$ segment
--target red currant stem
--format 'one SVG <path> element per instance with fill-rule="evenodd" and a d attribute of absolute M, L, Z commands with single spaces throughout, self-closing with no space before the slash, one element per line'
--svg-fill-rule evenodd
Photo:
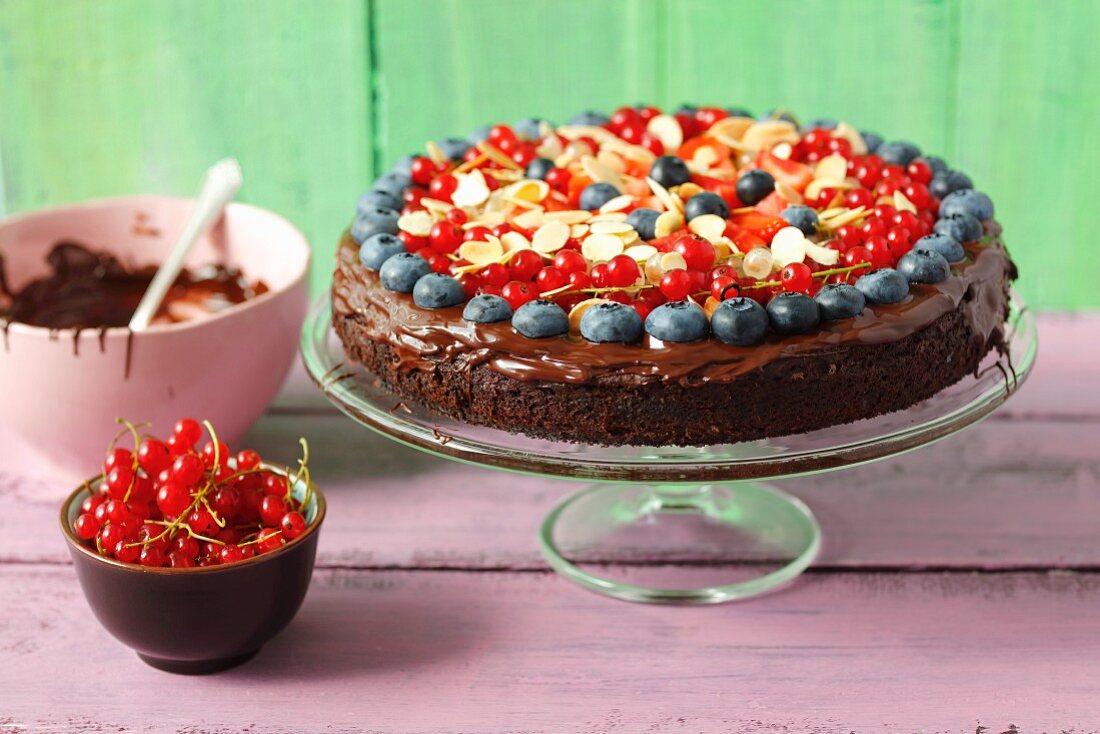
<path fill-rule="evenodd" d="M 858 269 L 869 268 L 871 267 L 871 263 L 865 262 L 850 266 L 830 269 L 814 272 L 811 277 L 818 278 L 826 278 L 834 275 L 851 272 Z"/>
<path fill-rule="evenodd" d="M 200 501 L 203 506 L 211 516 L 215 523 L 220 529 L 224 529 L 225 525 L 225 520 L 219 516 L 217 512 L 210 505 L 206 495 L 203 495 L 200 499 Z"/>
<path fill-rule="evenodd" d="M 309 452 L 308 443 L 304 437 L 299 439 L 303 454 L 298 462 L 299 468 L 295 474 L 293 483 L 288 482 L 287 493 L 286 499 L 289 505 L 293 499 L 293 487 L 299 484 L 304 478 L 305 488 L 302 501 L 300 505 L 303 509 L 307 507 L 311 499 L 312 491 L 312 485 L 308 466 Z M 289 468 L 286 473 L 289 477 Z"/>
<path fill-rule="evenodd" d="M 743 286 L 741 290 L 747 290 L 764 288 L 777 287 L 782 285 L 782 281 L 758 281 L 750 285 Z"/>
<path fill-rule="evenodd" d="M 140 437 L 137 431 L 136 425 L 124 418 L 118 417 L 115 422 L 124 425 L 124 429 L 116 436 L 115 441 L 127 430 L 131 433 L 134 441 L 134 449 L 132 453 L 132 476 L 126 491 L 123 496 L 122 501 L 128 504 L 132 492 L 137 480 L 137 475 L 139 467 L 137 456 L 140 443 Z M 112 441 L 112 448 L 113 450 L 114 441 Z"/>

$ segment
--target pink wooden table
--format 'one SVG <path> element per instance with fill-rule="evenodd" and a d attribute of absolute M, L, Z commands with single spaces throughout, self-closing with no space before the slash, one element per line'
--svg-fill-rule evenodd
<path fill-rule="evenodd" d="M 0 469 L 0 731 L 509 732 L 850 732 L 1092 732 L 1100 726 L 1100 316 L 1041 318 L 1040 357 L 1032 380 L 1005 408 L 981 425 L 931 448 L 852 471 L 782 483 L 814 507 L 827 538 L 819 564 L 790 588 L 759 600 L 705 608 L 652 607 L 616 602 L 582 590 L 548 572 L 536 550 L 535 533 L 542 515 L 573 485 L 475 469 L 413 452 L 353 425 L 313 395 L 300 372 L 250 436 L 254 447 L 289 461 L 299 433 L 310 438 L 316 475 L 331 503 L 312 588 L 296 621 L 249 664 L 221 675 L 186 679 L 150 669 L 103 631 L 86 608 L 55 524 L 63 487 L 20 470 Z"/>

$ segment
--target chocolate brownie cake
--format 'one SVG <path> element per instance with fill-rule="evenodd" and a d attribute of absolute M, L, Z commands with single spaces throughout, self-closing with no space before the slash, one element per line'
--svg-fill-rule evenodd
<path fill-rule="evenodd" d="M 973 372 L 989 350 L 1001 348 L 1014 266 L 1002 244 L 991 201 L 965 175 L 907 142 L 889 142 L 840 122 L 818 121 L 800 128 L 787 114 L 757 120 L 736 109 L 623 107 L 609 117 L 587 111 L 559 128 L 539 119 L 478 130 L 468 139 L 428 143 L 427 156 L 407 157 L 360 199 L 355 220 L 340 242 L 333 288 L 333 320 L 349 358 L 365 366 L 398 394 L 458 419 L 544 438 L 605 444 L 704 445 L 787 435 L 863 419 L 912 406 Z"/>

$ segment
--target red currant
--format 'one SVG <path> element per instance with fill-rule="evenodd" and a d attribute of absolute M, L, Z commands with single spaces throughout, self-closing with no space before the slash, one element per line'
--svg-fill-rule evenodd
<path fill-rule="evenodd" d="M 201 437 L 202 433 L 202 429 L 198 422 L 193 419 L 185 418 L 180 420 L 175 424 L 174 431 L 174 435 L 182 446 L 189 448 L 193 447 Z"/>
<path fill-rule="evenodd" d="M 437 172 L 436 164 L 429 158 L 425 156 L 421 156 L 414 159 L 411 164 L 410 171 L 410 176 L 413 182 L 421 186 L 428 186 Z"/>
<path fill-rule="evenodd" d="M 692 279 L 686 270 L 678 269 L 668 271 L 662 276 L 659 286 L 661 293 L 671 301 L 676 301 L 685 299 L 692 291 Z"/>
<path fill-rule="evenodd" d="M 138 465 L 150 476 L 154 476 L 171 464 L 171 457 L 168 446 L 164 442 L 146 437 L 140 444 L 137 455 Z"/>
<path fill-rule="evenodd" d="M 142 566 L 151 567 L 160 567 L 164 565 L 166 558 L 164 550 L 159 545 L 151 544 L 143 547 L 140 552 L 139 558 L 139 562 Z"/>
<path fill-rule="evenodd" d="M 457 188 L 458 182 L 456 178 L 449 174 L 440 174 L 433 179 L 429 185 L 428 190 L 428 197 L 441 201 L 449 202 L 454 192 Z M 463 222 L 454 222 L 460 224 Z"/>
<path fill-rule="evenodd" d="M 568 170 L 554 167 L 545 176 L 544 180 L 553 190 L 563 193 L 567 191 L 572 175 Z"/>
<path fill-rule="evenodd" d="M 172 465 L 171 473 L 173 478 L 185 487 L 190 487 L 197 483 L 203 475 L 205 468 L 202 460 L 196 454 L 186 454 L 176 458 Z"/>
<path fill-rule="evenodd" d="M 520 251 L 513 256 L 509 264 L 510 275 L 512 280 L 528 282 L 526 281 L 532 281 L 543 266 L 543 259 L 536 251 L 528 249 Z"/>
<path fill-rule="evenodd" d="M 582 254 L 574 250 L 568 250 L 564 249 L 558 251 L 553 258 L 553 266 L 567 275 L 577 272 L 582 272 L 587 270 L 587 263 Z"/>
<path fill-rule="evenodd" d="M 126 563 L 133 563 L 138 560 L 141 552 L 141 546 L 132 544 L 126 540 L 121 540 L 117 542 L 112 550 L 112 554 L 118 561 Z"/>
<path fill-rule="evenodd" d="M 513 280 L 504 285 L 501 292 L 502 297 L 507 301 L 514 310 L 526 303 L 537 299 L 538 294 L 533 286 L 530 282 L 522 282 L 517 280 Z"/>
<path fill-rule="evenodd" d="M 809 293 L 812 286 L 812 273 L 810 269 L 806 264 L 798 262 L 786 265 L 780 272 L 780 280 L 782 284 L 782 290 L 790 292 Z"/>
<path fill-rule="evenodd" d="M 218 441 L 216 445 L 212 442 L 207 442 L 203 447 L 201 452 L 203 463 L 208 469 L 216 465 L 220 466 L 225 466 L 228 462 L 230 456 L 228 448 L 224 442 Z"/>
<path fill-rule="evenodd" d="M 621 254 L 612 258 L 607 264 L 607 274 L 608 286 L 625 287 L 634 285 L 640 274 L 637 262 L 629 256 Z"/>
<path fill-rule="evenodd" d="M 296 511 L 291 511 L 286 513 L 281 519 L 279 523 L 283 533 L 286 538 L 292 540 L 298 537 L 305 532 L 307 526 L 303 515 Z"/>
<path fill-rule="evenodd" d="M 428 240 L 431 247 L 440 253 L 452 253 L 462 244 L 465 233 L 462 228 L 447 221 L 441 221 L 433 224 L 428 235 Z"/>
<path fill-rule="evenodd" d="M 157 494 L 156 503 L 162 514 L 166 517 L 176 517 L 186 510 L 191 501 L 190 495 L 186 488 L 177 481 L 172 480 L 160 486 Z"/>
<path fill-rule="evenodd" d="M 281 496 L 271 495 L 266 495 L 261 502 L 260 507 L 260 517 L 263 522 L 268 525 L 274 525 L 278 524 L 282 517 L 290 509 L 285 501 Z"/>
<path fill-rule="evenodd" d="M 886 237 L 879 235 L 868 238 L 864 244 L 864 247 L 870 255 L 870 261 L 873 268 L 880 268 L 891 267 L 894 263 L 894 257 L 891 251 Z"/>
<path fill-rule="evenodd" d="M 99 529 L 99 525 L 93 515 L 87 512 L 83 512 L 76 519 L 74 523 L 74 530 L 78 537 L 84 540 L 89 540 L 94 538 Z"/>
<path fill-rule="evenodd" d="M 682 236 L 675 241 L 672 249 L 683 257 L 689 270 L 708 270 L 713 266 L 715 258 L 715 251 L 713 245 L 707 240 L 693 236 Z"/>
<path fill-rule="evenodd" d="M 549 266 L 541 269 L 536 276 L 535 281 L 538 291 L 542 293 L 565 286 L 568 282 L 568 276 L 556 267 Z"/>
<path fill-rule="evenodd" d="M 918 159 L 913 161 L 907 166 L 906 171 L 909 178 L 914 182 L 922 184 L 928 184 L 931 180 L 933 176 L 933 171 L 927 162 Z"/>

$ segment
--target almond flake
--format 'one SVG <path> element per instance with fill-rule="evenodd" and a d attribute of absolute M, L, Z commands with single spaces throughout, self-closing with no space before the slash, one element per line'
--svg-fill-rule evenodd
<path fill-rule="evenodd" d="M 863 155 L 867 153 L 868 149 L 865 141 L 860 133 L 852 126 L 844 122 L 839 122 L 833 133 L 833 137 L 843 138 L 848 141 L 851 146 L 852 155 Z"/>
<path fill-rule="evenodd" d="M 686 201 L 697 194 L 704 192 L 703 188 L 692 182 L 687 182 L 671 189 L 670 188 L 670 193 L 677 195 L 682 201 Z"/>
<path fill-rule="evenodd" d="M 608 201 L 600 207 L 599 212 L 604 213 L 615 212 L 620 211 L 633 203 L 634 199 L 630 194 L 623 194 Z"/>
<path fill-rule="evenodd" d="M 751 118 L 745 117 L 727 117 L 716 122 L 706 131 L 705 136 L 715 138 L 720 135 L 736 142 L 741 140 L 746 132 L 756 121 Z"/>
<path fill-rule="evenodd" d="M 914 204 L 906 197 L 902 191 L 896 190 L 893 195 L 894 203 L 895 208 L 900 211 L 908 211 L 916 215 L 917 210 Z"/>
<path fill-rule="evenodd" d="M 433 141 L 427 141 L 426 148 L 428 154 L 432 161 L 437 164 L 449 163 L 449 160 L 438 144 Z"/>
<path fill-rule="evenodd" d="M 714 312 L 720 304 L 722 302 L 709 295 L 703 305 L 703 309 L 708 318 L 712 317 Z"/>
<path fill-rule="evenodd" d="M 579 224 L 575 224 L 570 227 L 570 236 L 575 239 L 581 239 L 590 232 L 590 226 L 587 224 L 581 223 Z"/>
<path fill-rule="evenodd" d="M 775 190 L 784 201 L 793 204 L 803 204 L 803 198 L 799 192 L 790 185 L 782 181 L 777 181 L 775 185 Z"/>
<path fill-rule="evenodd" d="M 820 160 L 815 167 L 814 174 L 814 179 L 826 179 L 843 180 L 847 174 L 847 160 L 841 155 L 834 153 Z"/>
<path fill-rule="evenodd" d="M 634 231 L 632 227 L 624 222 L 608 221 L 597 221 L 592 223 L 590 231 L 594 234 L 602 234 L 623 235 Z"/>
<path fill-rule="evenodd" d="M 578 303 L 571 309 L 568 316 L 571 333 L 579 333 L 581 319 L 586 311 L 592 306 L 601 303 L 606 302 L 607 299 L 597 298 L 589 298 Z"/>
<path fill-rule="evenodd" d="M 847 210 L 841 210 L 837 213 L 827 218 L 820 219 L 821 225 L 827 229 L 834 230 L 843 225 L 854 222 L 869 215 L 871 211 L 862 206 Z"/>
<path fill-rule="evenodd" d="M 640 241 L 640 235 L 635 230 L 631 229 L 629 232 L 617 235 L 623 242 L 625 246 L 629 246 Z"/>
<path fill-rule="evenodd" d="M 827 219 L 848 210 L 842 207 L 836 207 L 823 210 L 819 213 L 819 219 Z"/>
<path fill-rule="evenodd" d="M 585 258 L 592 262 L 607 262 L 624 251 L 624 245 L 621 239 L 613 235 L 605 234 L 590 234 L 582 243 L 581 251 Z"/>
<path fill-rule="evenodd" d="M 481 141 L 476 144 L 477 149 L 491 160 L 506 169 L 519 170 L 523 170 L 514 160 L 494 146 L 486 141 Z"/>
<path fill-rule="evenodd" d="M 522 233 L 514 231 L 504 233 L 499 238 L 505 252 L 510 252 L 514 250 L 531 249 L 532 244 Z"/>
<path fill-rule="evenodd" d="M 695 151 L 692 157 L 692 161 L 703 170 L 707 170 L 720 161 L 720 157 L 717 151 L 711 145 L 700 145 Z"/>
<path fill-rule="evenodd" d="M 582 137 L 589 137 L 601 143 L 606 140 L 617 137 L 604 128 L 599 126 L 575 125 L 566 125 L 558 128 L 557 132 L 567 139 L 572 140 Z"/>
<path fill-rule="evenodd" d="M 523 179 L 508 186 L 505 190 L 505 198 L 510 201 L 521 201 L 527 203 L 538 203 L 544 200 L 549 193 L 550 189 L 548 184 L 544 181 L 533 179 Z"/>
<path fill-rule="evenodd" d="M 603 147 L 596 155 L 596 160 L 602 165 L 620 174 L 625 171 L 625 165 L 622 156 Z"/>
<path fill-rule="evenodd" d="M 622 178 L 618 172 L 605 165 L 591 155 L 585 155 L 581 157 L 581 166 L 586 175 L 595 182 L 606 182 L 621 190 L 623 185 Z"/>
<path fill-rule="evenodd" d="M 840 252 L 806 240 L 805 247 L 806 255 L 816 262 L 823 265 L 833 265 L 837 263 L 840 256 Z"/>
<path fill-rule="evenodd" d="M 400 216 L 397 223 L 399 229 L 408 233 L 414 236 L 423 237 L 427 237 L 434 223 L 433 217 L 426 211 L 422 210 L 417 210 Z"/>
<path fill-rule="evenodd" d="M 479 169 L 475 169 L 468 174 L 459 174 L 455 176 L 458 182 L 451 199 L 455 205 L 463 208 L 474 207 L 485 203 L 491 193 L 483 175 Z"/>
<path fill-rule="evenodd" d="M 792 123 L 782 120 L 766 120 L 753 123 L 744 133 L 740 141 L 743 147 L 752 150 L 769 150 L 778 143 L 785 142 L 793 145 L 799 142 L 799 137 L 796 126 Z"/>
<path fill-rule="evenodd" d="M 531 246 L 540 253 L 547 254 L 555 252 L 563 247 L 570 237 L 570 226 L 562 221 L 551 220 L 542 225 L 533 235 Z"/>
<path fill-rule="evenodd" d="M 725 219 L 715 214 L 705 214 L 694 217 L 687 225 L 690 231 L 702 237 L 712 243 L 723 236 L 727 223 Z"/>
<path fill-rule="evenodd" d="M 637 244 L 626 248 L 623 253 L 638 262 L 644 262 L 659 251 L 654 246 L 647 244 Z"/>
<path fill-rule="evenodd" d="M 722 236 L 711 243 L 714 246 L 716 259 L 720 261 L 735 255 L 739 256 L 743 255 L 736 248 L 734 244 L 729 238 Z"/>
<path fill-rule="evenodd" d="M 805 188 L 804 197 L 812 201 L 816 201 L 817 197 L 823 189 L 831 187 L 835 188 L 839 190 L 855 188 L 857 185 L 845 179 L 821 178 L 816 178 Z"/>
<path fill-rule="evenodd" d="M 552 211 L 544 213 L 544 218 L 548 221 L 557 221 L 569 224 L 574 224 L 586 222 L 592 218 L 592 214 L 584 210 L 563 210 L 559 211 Z"/>
<path fill-rule="evenodd" d="M 617 211 L 598 214 L 593 216 L 588 223 L 593 224 L 597 222 L 623 222 L 629 217 L 625 212 Z"/>
<path fill-rule="evenodd" d="M 544 139 L 540 145 L 536 149 L 536 155 L 553 160 L 559 156 L 564 152 L 564 148 L 556 135 L 550 135 Z"/>
<path fill-rule="evenodd" d="M 465 173 L 476 168 L 482 164 L 488 161 L 488 157 L 483 154 L 481 154 L 473 159 L 464 162 L 458 166 L 452 171 L 452 175 L 457 175 L 461 173 Z"/>
<path fill-rule="evenodd" d="M 661 213 L 655 222 L 655 233 L 656 237 L 663 237 L 681 229 L 684 223 L 682 215 L 674 210 Z"/>
<path fill-rule="evenodd" d="M 430 211 L 444 214 L 455 208 L 451 203 L 435 199 L 425 197 L 420 200 L 421 205 Z"/>
<path fill-rule="evenodd" d="M 672 152 L 679 148 L 683 143 L 683 131 L 675 117 L 667 114 L 660 114 L 655 116 L 647 123 L 646 132 L 661 142 L 665 150 Z"/>
<path fill-rule="evenodd" d="M 677 206 L 677 201 L 669 191 L 662 185 L 650 177 L 646 177 L 646 181 L 654 195 L 659 199 L 667 211 L 675 211 L 682 214 L 682 205 Z"/>
<path fill-rule="evenodd" d="M 789 264 L 802 262 L 805 258 L 807 241 L 801 230 L 796 227 L 784 227 L 775 234 L 771 244 L 771 252 L 775 266 L 783 267 Z"/>
<path fill-rule="evenodd" d="M 662 252 L 658 262 L 662 272 L 666 273 L 672 270 L 687 270 L 687 265 L 686 261 L 680 253 L 674 252 L 668 252 L 663 254 Z"/>
<path fill-rule="evenodd" d="M 475 240 L 463 242 L 458 251 L 460 256 L 472 264 L 484 266 L 497 262 L 505 252 L 499 240 L 495 242 Z"/>
<path fill-rule="evenodd" d="M 513 217 L 512 222 L 523 229 L 531 230 L 536 229 L 544 223 L 544 213 L 541 207 L 526 211 Z"/>
<path fill-rule="evenodd" d="M 793 148 L 789 142 L 781 142 L 774 147 L 771 152 L 776 157 L 785 160 L 789 159 L 793 152 Z"/>

